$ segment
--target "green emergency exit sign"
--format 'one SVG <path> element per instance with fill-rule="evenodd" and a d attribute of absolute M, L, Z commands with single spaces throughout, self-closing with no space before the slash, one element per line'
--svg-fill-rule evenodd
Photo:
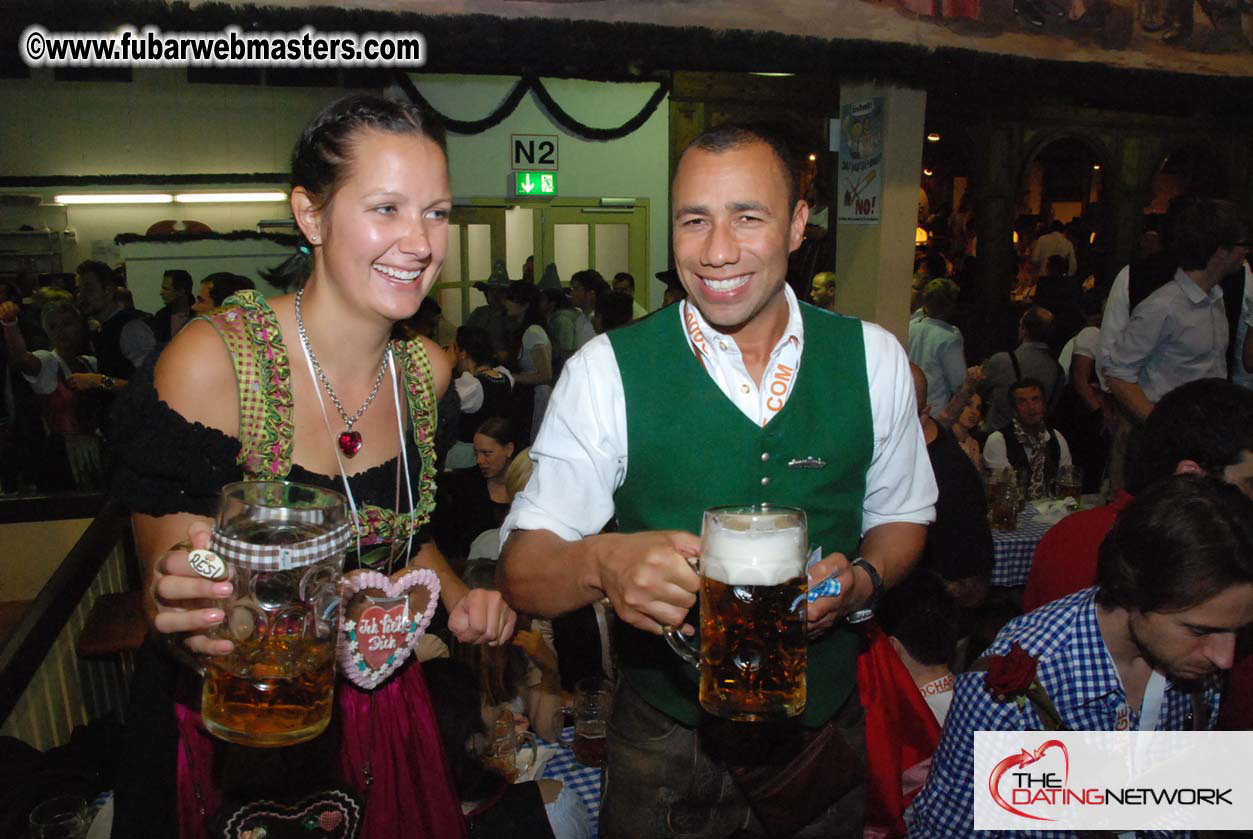
<path fill-rule="evenodd" d="M 515 190 L 517 196 L 538 196 L 549 197 L 558 195 L 557 182 L 557 173 L 552 171 L 543 172 L 537 171 L 518 171 L 513 173 L 515 177 Z"/>

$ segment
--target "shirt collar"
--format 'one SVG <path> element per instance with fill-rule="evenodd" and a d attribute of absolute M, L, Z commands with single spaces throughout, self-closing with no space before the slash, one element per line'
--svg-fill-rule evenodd
<path fill-rule="evenodd" d="M 723 348 L 725 352 L 739 355 L 739 349 L 732 336 L 722 333 L 708 323 L 698 308 L 686 297 L 681 308 L 685 318 L 689 312 L 704 340 L 705 347 L 711 352 L 715 348 Z M 788 318 L 783 334 L 772 350 L 772 354 L 791 341 L 798 347 L 803 347 L 803 325 L 799 303 L 790 286 L 784 282 L 783 290 L 788 308 Z"/>
<path fill-rule="evenodd" d="M 1101 634 L 1097 616 L 1097 606 L 1095 599 L 1097 588 L 1093 586 L 1085 604 L 1081 606 L 1076 617 L 1076 629 L 1073 637 L 1071 654 L 1081 666 L 1071 667 L 1072 672 L 1085 671 L 1085 678 L 1075 680 L 1071 683 L 1069 696 L 1061 698 L 1064 705 L 1082 706 L 1116 692 L 1123 693 L 1125 702 L 1125 691 L 1110 653 Z M 1167 677 L 1167 691 L 1175 691 L 1181 689 L 1175 682 Z"/>
<path fill-rule="evenodd" d="M 1183 269 L 1179 268 L 1176 272 L 1174 279 L 1180 286 L 1187 299 L 1194 304 L 1219 301 L 1223 296 L 1223 291 L 1220 285 L 1215 285 L 1207 294 L 1200 287 Z"/>

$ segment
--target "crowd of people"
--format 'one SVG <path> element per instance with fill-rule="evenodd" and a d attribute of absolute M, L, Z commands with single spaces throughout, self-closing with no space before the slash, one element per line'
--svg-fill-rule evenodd
<path fill-rule="evenodd" d="M 484 749 L 493 729 L 517 725 L 554 738 L 554 715 L 584 675 L 615 678 L 598 824 L 602 836 L 966 837 L 974 832 L 971 775 L 974 730 L 1247 728 L 1253 724 L 1253 665 L 1235 640 L 1253 618 L 1253 349 L 1248 230 L 1228 204 L 1200 199 L 1177 207 L 1169 251 L 1133 263 L 1111 282 L 1083 291 L 1064 229 L 1049 228 L 1023 250 L 1043 273 L 1013 317 L 1017 343 L 973 358 L 966 292 L 974 242 L 924 258 L 906 347 L 879 326 L 835 313 L 835 276 L 814 277 L 811 304 L 785 281 L 809 220 L 791 147 L 765 127 L 725 124 L 700 135 L 679 158 L 672 186 L 674 263 L 663 309 L 642 318 L 631 275 L 577 271 L 565 283 L 553 264 L 511 280 L 502 262 L 477 286 L 487 302 L 447 330 L 430 293 L 447 252 L 452 195 L 443 128 L 420 108 L 357 94 L 328 105 L 304 130 L 293 154 L 291 208 L 302 239 L 298 252 L 266 279 L 291 291 L 266 300 L 231 273 L 205 276 L 196 294 L 185 270 L 165 273 L 161 310 L 149 317 L 119 305 L 119 274 L 98 262 L 79 266 L 76 299 L 54 289 L 12 291 L 0 306 L 7 369 L 26 381 L 73 486 L 110 486 L 131 511 L 154 636 L 139 656 L 115 792 L 114 836 L 208 837 L 249 801 L 306 802 L 335 793 L 360 804 L 359 836 L 589 836 L 589 813 L 560 783 L 512 784 Z M 208 548 L 216 497 L 225 484 L 251 478 L 285 479 L 344 492 L 354 504 L 347 573 L 431 570 L 440 582 L 438 615 L 405 663 L 373 689 L 339 679 L 332 727 L 309 743 L 277 749 L 242 750 L 207 735 L 194 700 L 200 673 L 185 660 L 231 653 L 233 643 L 207 634 L 228 617 L 212 605 L 233 583 L 199 575 L 188 552 Z M 803 713 L 773 747 L 753 755 L 701 714 L 693 672 L 662 641 L 662 627 L 696 627 L 701 512 L 728 503 L 803 507 L 815 556 L 807 582 L 838 581 L 806 604 L 808 695 Z M 1081 465 L 1089 492 L 1110 486 L 1109 503 L 1065 517 L 1040 542 L 1024 594 L 998 599 L 989 594 L 993 554 L 985 478 L 1012 470 L 1029 498 L 1051 496 L 1061 466 Z M 1036 659 L 1047 704 L 1018 703 L 985 690 L 987 661 L 1021 648 Z M 1025 613 L 988 626 L 990 602 Z"/>

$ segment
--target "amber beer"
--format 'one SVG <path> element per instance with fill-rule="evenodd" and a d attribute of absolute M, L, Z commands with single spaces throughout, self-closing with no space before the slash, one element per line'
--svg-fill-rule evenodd
<path fill-rule="evenodd" d="M 205 675 L 202 696 L 202 716 L 207 729 L 220 738 L 255 746 L 276 747 L 305 741 L 319 735 L 327 726 L 331 716 L 334 680 L 335 639 L 310 640 L 296 639 L 291 641 L 273 640 L 243 642 L 232 654 L 210 660 Z"/>
<path fill-rule="evenodd" d="M 342 545 L 333 547 L 311 540 L 342 531 L 346 520 L 344 496 L 318 488 L 283 482 L 243 482 L 225 486 L 214 538 L 231 573 L 234 590 L 229 597 L 217 602 L 227 618 L 208 635 L 232 641 L 235 649 L 228 655 L 211 657 L 206 663 L 201 697 L 204 728 L 220 739 L 255 747 L 280 747 L 309 740 L 321 733 L 330 721 L 334 693 L 339 587 L 344 557 Z M 257 560 L 252 546 L 289 548 L 286 559 Z"/>
<path fill-rule="evenodd" d="M 772 585 L 731 585 L 707 575 L 701 581 L 700 608 L 701 619 L 700 702 L 707 711 L 721 717 L 743 720 L 760 720 L 792 717 L 803 711 L 806 703 L 806 624 L 804 616 L 807 581 L 803 574 Z"/>
<path fill-rule="evenodd" d="M 714 508 L 704 513 L 700 562 L 700 645 L 698 654 L 675 630 L 667 629 L 666 636 L 673 649 L 700 670 L 699 702 L 707 712 L 730 720 L 753 721 L 789 718 L 800 714 L 806 706 L 806 633 L 807 579 L 805 573 L 807 542 L 805 513 L 799 509 L 763 506 Z"/>
<path fill-rule="evenodd" d="M 607 723 L 601 719 L 593 721 L 585 721 L 576 727 L 572 748 L 576 759 L 580 764 L 590 767 L 599 767 L 605 765 L 607 758 Z"/>

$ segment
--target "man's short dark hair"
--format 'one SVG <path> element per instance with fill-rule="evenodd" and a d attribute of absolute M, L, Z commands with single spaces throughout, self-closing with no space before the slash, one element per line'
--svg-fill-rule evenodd
<path fill-rule="evenodd" d="M 87 274 L 94 276 L 101 285 L 120 285 L 114 271 L 106 264 L 100 261 L 94 260 L 85 260 L 77 266 L 77 273 L 81 276 Z"/>
<path fill-rule="evenodd" d="M 1026 333 L 1028 340 L 1036 342 L 1046 342 L 1051 335 L 1053 324 L 1053 315 L 1049 310 L 1037 305 L 1032 305 L 1024 313 L 1019 323 Z"/>
<path fill-rule="evenodd" d="M 1219 378 L 1208 378 L 1187 383 L 1172 390 L 1159 401 L 1145 423 L 1139 440 L 1139 454 L 1132 468 L 1127 489 L 1134 494 L 1142 488 L 1173 474 L 1179 461 L 1192 460 L 1209 475 L 1219 478 L 1226 467 L 1239 461 L 1242 451 L 1253 451 L 1253 391 Z"/>
<path fill-rule="evenodd" d="M 1186 205 L 1179 213 L 1174 223 L 1173 249 L 1180 267 L 1185 270 L 1196 270 L 1205 268 L 1212 256 L 1221 248 L 1231 248 L 1250 239 L 1248 226 L 1233 203 L 1217 199 L 1198 199 Z"/>
<path fill-rule="evenodd" d="M 179 269 L 170 269 L 163 272 L 163 277 L 168 276 L 171 280 L 171 284 L 174 289 L 187 295 L 191 295 L 192 291 L 193 281 L 190 273 L 185 270 Z"/>
<path fill-rule="evenodd" d="M 633 293 L 635 289 L 635 279 L 629 272 L 617 272 L 614 276 L 614 284 L 618 283 L 620 281 L 625 282 L 630 288 Z"/>
<path fill-rule="evenodd" d="M 1067 257 L 1059 254 L 1053 254 L 1046 259 L 1045 266 L 1045 274 L 1049 276 L 1064 276 L 1068 274 L 1069 264 Z"/>
<path fill-rule="evenodd" d="M 594 292 L 598 300 L 611 289 L 600 273 L 594 269 L 589 268 L 574 273 L 571 277 L 570 284 L 577 284 L 586 291 Z"/>
<path fill-rule="evenodd" d="M 209 295 L 215 307 L 222 306 L 227 298 L 240 291 L 255 289 L 255 284 L 247 277 L 229 272 L 216 272 L 205 277 L 201 282 L 210 283 Z"/>
<path fill-rule="evenodd" d="M 886 592 L 876 612 L 876 616 L 886 634 L 897 638 L 911 656 L 921 664 L 929 666 L 949 665 L 953 660 L 958 641 L 959 608 L 940 577 L 928 569 L 918 569 L 899 585 Z"/>
<path fill-rule="evenodd" d="M 1176 612 L 1195 607 L 1235 585 L 1253 584 L 1253 502 L 1234 486 L 1206 475 L 1173 475 L 1146 488 L 1124 509 L 1099 549 L 1096 602 L 1103 606 L 1150 612 Z"/>
<path fill-rule="evenodd" d="M 1006 395 L 1009 401 L 1009 406 L 1012 413 L 1014 406 L 1015 395 L 1017 391 L 1034 388 L 1039 390 L 1042 397 L 1047 393 L 1044 386 L 1038 379 L 1031 377 L 1024 377 L 1011 384 Z"/>
<path fill-rule="evenodd" d="M 468 326 L 461 326 L 456 330 L 455 339 L 457 348 L 466 352 L 476 364 L 491 364 L 494 360 L 494 352 L 488 332 L 480 327 Z"/>
<path fill-rule="evenodd" d="M 728 122 L 713 128 L 699 135 L 688 147 L 716 153 L 726 152 L 756 142 L 764 143 L 774 152 L 785 180 L 789 214 L 800 200 L 799 169 L 798 156 L 792 145 L 777 127 L 761 123 L 744 123 Z"/>

